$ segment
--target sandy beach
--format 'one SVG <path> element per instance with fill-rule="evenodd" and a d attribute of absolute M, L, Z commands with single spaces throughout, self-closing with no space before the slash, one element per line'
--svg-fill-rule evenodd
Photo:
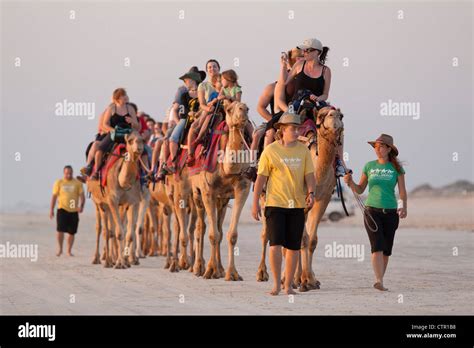
<path fill-rule="evenodd" d="M 186 271 L 171 273 L 163 268 L 165 261 L 163 257 L 149 257 L 141 260 L 141 265 L 125 270 L 106 269 L 101 266 L 91 264 L 95 236 L 94 216 L 82 215 L 74 249 L 75 257 L 55 257 L 54 223 L 45 215 L 1 215 L 1 244 L 38 244 L 38 258 L 36 262 L 26 258 L 5 258 L 1 259 L 0 314 L 191 314 L 259 315 L 268 314 L 346 315 L 445 314 L 473 314 L 474 296 L 472 290 L 474 279 L 472 257 L 474 251 L 473 234 L 472 196 L 446 199 L 414 199 L 410 202 L 409 219 L 402 222 L 396 236 L 394 250 L 386 277 L 387 293 L 372 289 L 373 278 L 370 262 L 370 248 L 365 231 L 362 227 L 360 214 L 337 223 L 325 222 L 320 225 L 319 242 L 314 263 L 316 275 L 321 282 L 321 289 L 299 294 L 293 297 L 282 295 L 275 297 L 267 295 L 271 287 L 271 282 L 259 283 L 255 277 L 259 260 L 260 246 L 259 233 L 261 224 L 252 221 L 247 206 L 240 226 L 238 246 L 240 252 L 236 259 L 237 268 L 245 280 L 241 282 L 227 282 L 223 280 L 203 280 Z M 356 244 L 365 249 L 360 258 L 327 257 L 325 250 L 335 244 Z M 227 259 L 225 242 L 222 243 L 224 266 Z M 205 253 L 206 261 L 209 249 L 206 244 Z"/>

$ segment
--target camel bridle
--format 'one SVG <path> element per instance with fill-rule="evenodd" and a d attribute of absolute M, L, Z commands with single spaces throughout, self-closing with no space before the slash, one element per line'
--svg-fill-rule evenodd
<path fill-rule="evenodd" d="M 342 135 L 344 128 L 343 126 L 337 129 L 336 132 L 337 136 L 334 140 L 330 140 L 327 136 L 328 133 L 331 133 L 331 130 L 327 127 L 325 125 L 326 118 L 329 114 L 329 112 L 322 117 L 320 122 L 316 124 L 317 131 L 319 136 L 327 142 L 331 144 L 335 147 L 342 145 Z M 341 120 L 342 122 L 343 114 L 339 112 L 338 111 L 339 116 L 339 120 Z M 321 130 L 322 128 L 324 131 L 323 133 Z M 331 109 L 335 110 L 337 109 L 333 108 Z"/>

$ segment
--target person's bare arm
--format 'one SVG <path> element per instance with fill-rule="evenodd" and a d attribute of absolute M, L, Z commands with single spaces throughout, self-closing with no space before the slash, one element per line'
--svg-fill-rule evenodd
<path fill-rule="evenodd" d="M 302 61 L 299 61 L 294 65 L 289 73 L 288 73 L 286 68 L 287 64 L 282 62 L 281 66 L 280 75 L 277 83 L 275 87 L 275 101 L 279 109 L 285 112 L 289 111 L 288 110 L 288 106 L 286 102 L 285 90 L 286 84 L 292 80 L 296 74 L 298 70 L 302 65 Z"/>
<path fill-rule="evenodd" d="M 230 101 L 236 101 L 241 102 L 241 100 L 242 92 L 238 92 L 235 97 L 236 98 L 233 98 L 231 97 L 232 100 Z"/>
<path fill-rule="evenodd" d="M 310 173 L 306 174 L 304 178 L 307 189 L 307 196 L 306 201 L 307 207 L 311 209 L 314 203 L 315 193 L 316 183 L 314 171 Z"/>
<path fill-rule="evenodd" d="M 180 105 L 180 104 L 177 103 L 175 101 L 172 105 L 170 112 L 172 119 L 176 124 L 179 122 L 179 117 L 178 113 Z"/>
<path fill-rule="evenodd" d="M 317 101 L 325 101 L 328 99 L 330 87 L 331 85 L 331 71 L 329 67 L 326 67 L 324 73 L 324 90 L 322 95 L 317 98 Z"/>
<path fill-rule="evenodd" d="M 367 186 L 368 181 L 367 177 L 364 172 L 361 176 L 360 181 L 358 185 L 353 181 L 351 172 L 349 173 L 344 176 L 344 180 L 348 186 L 352 189 L 358 194 L 362 194 L 365 190 Z"/>
<path fill-rule="evenodd" d="M 53 194 L 51 199 L 50 206 L 50 219 L 53 219 L 54 215 L 54 209 L 56 204 L 57 196 L 56 194 Z"/>
<path fill-rule="evenodd" d="M 80 196 L 80 206 L 79 213 L 82 213 L 85 205 L 85 195 L 83 191 Z"/>
<path fill-rule="evenodd" d="M 261 216 L 261 212 L 259 200 L 261 195 L 263 191 L 263 188 L 266 183 L 268 179 L 268 176 L 260 175 L 258 175 L 254 186 L 253 202 L 252 209 L 252 215 L 255 220 L 259 221 Z"/>
<path fill-rule="evenodd" d="M 213 109 L 213 105 L 208 105 L 208 104 L 205 99 L 205 92 L 203 89 L 199 89 L 198 87 L 198 97 L 200 108 L 206 111 L 207 112 L 212 112 L 214 108 Z"/>
<path fill-rule="evenodd" d="M 131 124 L 133 130 L 140 131 L 140 124 L 138 120 L 137 116 L 133 108 L 130 111 L 130 116 L 128 116 L 126 117 L 126 121 Z"/>
<path fill-rule="evenodd" d="M 398 177 L 398 186 L 400 198 L 401 199 L 403 203 L 402 208 L 398 210 L 400 217 L 401 218 L 405 218 L 407 215 L 407 194 L 405 182 L 405 175 L 401 173 Z"/>
<path fill-rule="evenodd" d="M 110 119 L 112 115 L 112 108 L 110 107 L 108 107 L 105 112 L 103 119 L 102 129 L 108 132 L 114 131 L 114 128 L 110 126 Z"/>
<path fill-rule="evenodd" d="M 272 119 L 272 115 L 270 113 L 267 109 L 267 106 L 270 104 L 271 100 L 274 96 L 274 91 L 276 83 L 272 83 L 268 85 L 267 85 L 260 96 L 258 102 L 257 107 L 257 111 L 266 121 L 270 121 Z"/>

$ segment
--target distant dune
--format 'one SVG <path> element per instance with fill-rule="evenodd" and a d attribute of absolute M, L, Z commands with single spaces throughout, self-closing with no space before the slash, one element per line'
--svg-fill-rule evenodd
<path fill-rule="evenodd" d="M 411 197 L 426 197 L 441 196 L 446 197 L 459 196 L 459 195 L 463 196 L 472 194 L 474 191 L 474 184 L 466 180 L 458 180 L 451 184 L 443 186 L 439 188 L 434 188 L 429 184 L 425 184 L 418 186 L 411 191 L 410 194 Z"/>

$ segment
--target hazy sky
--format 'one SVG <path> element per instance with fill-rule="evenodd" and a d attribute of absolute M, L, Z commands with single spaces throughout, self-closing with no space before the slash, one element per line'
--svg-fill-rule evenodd
<path fill-rule="evenodd" d="M 56 116 L 56 105 L 64 101 L 93 103 L 97 117 L 109 102 L 113 89 L 125 86 L 132 101 L 160 121 L 181 81 L 177 79 L 193 65 L 203 68 L 208 58 L 218 59 L 223 69 L 233 68 L 237 71 L 243 91 L 243 100 L 250 108 L 250 116 L 257 124 L 262 121 L 255 109 L 257 100 L 264 86 L 278 78 L 280 52 L 294 47 L 309 37 L 316 37 L 330 48 L 328 61 L 333 77 L 329 100 L 344 111 L 345 149 L 349 155 L 348 163 L 358 178 L 365 162 L 375 159 L 373 150 L 365 141 L 374 139 L 382 132 L 393 135 L 406 169 L 408 189 L 426 182 L 438 187 L 456 180 L 473 178 L 473 141 L 472 2 L 270 2 L 84 2 L 2 2 L 1 25 L 1 209 L 14 207 L 25 201 L 35 206 L 48 205 L 54 180 L 60 178 L 64 164 L 72 164 L 77 175 L 84 162 L 84 149 L 96 132 L 97 119 L 85 116 Z M 414 108 L 404 110 L 405 115 L 396 115 L 397 103 L 409 103 Z M 391 109 L 392 116 L 383 115 L 383 102 Z M 123 66 L 128 57 L 131 66 Z"/>

